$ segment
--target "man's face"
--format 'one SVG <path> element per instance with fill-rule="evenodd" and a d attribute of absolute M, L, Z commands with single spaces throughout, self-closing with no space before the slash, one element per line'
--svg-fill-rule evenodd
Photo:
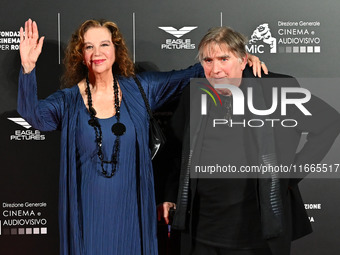
<path fill-rule="evenodd" d="M 242 59 L 229 50 L 227 44 L 221 44 L 211 43 L 206 46 L 203 50 L 203 57 L 201 63 L 204 69 L 205 75 L 208 80 L 213 83 L 221 83 L 218 81 L 227 78 L 237 78 L 238 82 L 235 85 L 239 86 L 239 82 L 241 81 L 243 71 L 245 67 L 247 58 L 245 57 Z"/>

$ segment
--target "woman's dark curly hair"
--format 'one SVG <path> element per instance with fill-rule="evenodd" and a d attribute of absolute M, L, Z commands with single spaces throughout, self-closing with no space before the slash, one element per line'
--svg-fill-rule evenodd
<path fill-rule="evenodd" d="M 115 62 L 112 68 L 114 73 L 114 74 L 121 75 L 126 77 L 133 76 L 135 73 L 134 65 L 131 59 L 130 59 L 128 50 L 126 44 L 120 31 L 117 25 L 113 22 L 105 20 L 87 20 L 73 33 L 70 41 L 67 47 L 65 52 L 65 56 L 64 60 L 65 70 L 64 74 L 62 78 L 62 88 L 69 87 L 73 86 L 82 80 L 87 76 L 88 71 L 87 67 L 83 63 L 83 59 L 84 35 L 88 29 L 98 27 L 105 27 L 111 32 L 112 36 L 112 41 L 115 46 L 115 53 L 116 57 Z"/>

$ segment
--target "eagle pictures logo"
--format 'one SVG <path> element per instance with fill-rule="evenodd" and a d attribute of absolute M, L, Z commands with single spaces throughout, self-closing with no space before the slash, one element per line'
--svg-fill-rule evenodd
<path fill-rule="evenodd" d="M 158 28 L 173 36 L 177 38 L 178 39 L 166 39 L 164 44 L 161 44 L 161 49 L 168 50 L 178 50 L 185 49 L 189 50 L 191 49 L 195 49 L 195 44 L 191 44 L 191 39 L 179 39 L 183 36 L 189 33 L 198 27 L 196 26 L 186 26 L 179 29 L 174 28 L 174 27 L 167 26 L 163 27 L 164 26 Z"/>
<path fill-rule="evenodd" d="M 10 135 L 10 140 L 17 141 L 32 141 L 30 140 L 40 141 L 45 140 L 45 135 L 41 134 L 42 133 L 38 130 L 30 130 L 31 126 L 25 119 L 18 117 L 15 117 L 11 118 L 6 118 L 9 120 L 26 129 L 22 130 L 15 130 L 14 134 Z"/>

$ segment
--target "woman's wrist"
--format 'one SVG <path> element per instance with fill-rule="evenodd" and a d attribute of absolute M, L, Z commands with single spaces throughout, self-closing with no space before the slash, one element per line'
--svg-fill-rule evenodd
<path fill-rule="evenodd" d="M 22 64 L 23 75 L 24 74 L 28 74 L 32 72 L 32 71 L 35 67 L 35 65 L 26 65 Z"/>

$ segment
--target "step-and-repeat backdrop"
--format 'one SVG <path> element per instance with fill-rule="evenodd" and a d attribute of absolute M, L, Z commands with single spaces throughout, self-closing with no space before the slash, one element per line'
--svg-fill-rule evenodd
<path fill-rule="evenodd" d="M 59 88 L 59 80 L 63 68 L 62 64 L 63 52 L 72 32 L 84 21 L 91 18 L 105 18 L 116 22 L 122 31 L 129 47 L 132 58 L 144 70 L 158 70 L 163 71 L 184 68 L 196 62 L 198 42 L 210 27 L 227 25 L 246 35 L 249 40 L 247 51 L 258 56 L 265 62 L 271 71 L 293 75 L 298 78 L 310 78 L 317 81 L 311 86 L 307 83 L 302 85 L 340 111 L 339 46 L 340 2 L 336 0 L 302 0 L 270 1 L 262 0 L 252 1 L 248 0 L 182 1 L 129 0 L 121 1 L 115 0 L 79 1 L 5 0 L 1 2 L 0 15 L 0 189 L 0 254 L 8 255 L 41 254 L 55 255 L 59 254 L 58 218 L 57 214 L 59 163 L 59 132 L 41 132 L 31 127 L 16 111 L 17 83 L 20 66 L 19 49 L 19 29 L 29 17 L 38 22 L 40 35 L 46 36 L 42 54 L 37 64 L 38 96 L 42 99 Z M 340 180 L 336 178 L 307 178 L 301 182 L 301 188 L 314 233 L 293 243 L 292 254 L 299 255 L 339 254 L 340 221 L 337 219 L 340 214 Z M 340 161 L 340 139 L 337 139 L 331 150 L 325 158 L 323 163 L 331 162 L 335 167 Z M 160 171 L 155 168 L 155 173 L 162 182 Z M 162 192 L 157 188 L 163 186 L 156 182 L 156 191 Z"/>

